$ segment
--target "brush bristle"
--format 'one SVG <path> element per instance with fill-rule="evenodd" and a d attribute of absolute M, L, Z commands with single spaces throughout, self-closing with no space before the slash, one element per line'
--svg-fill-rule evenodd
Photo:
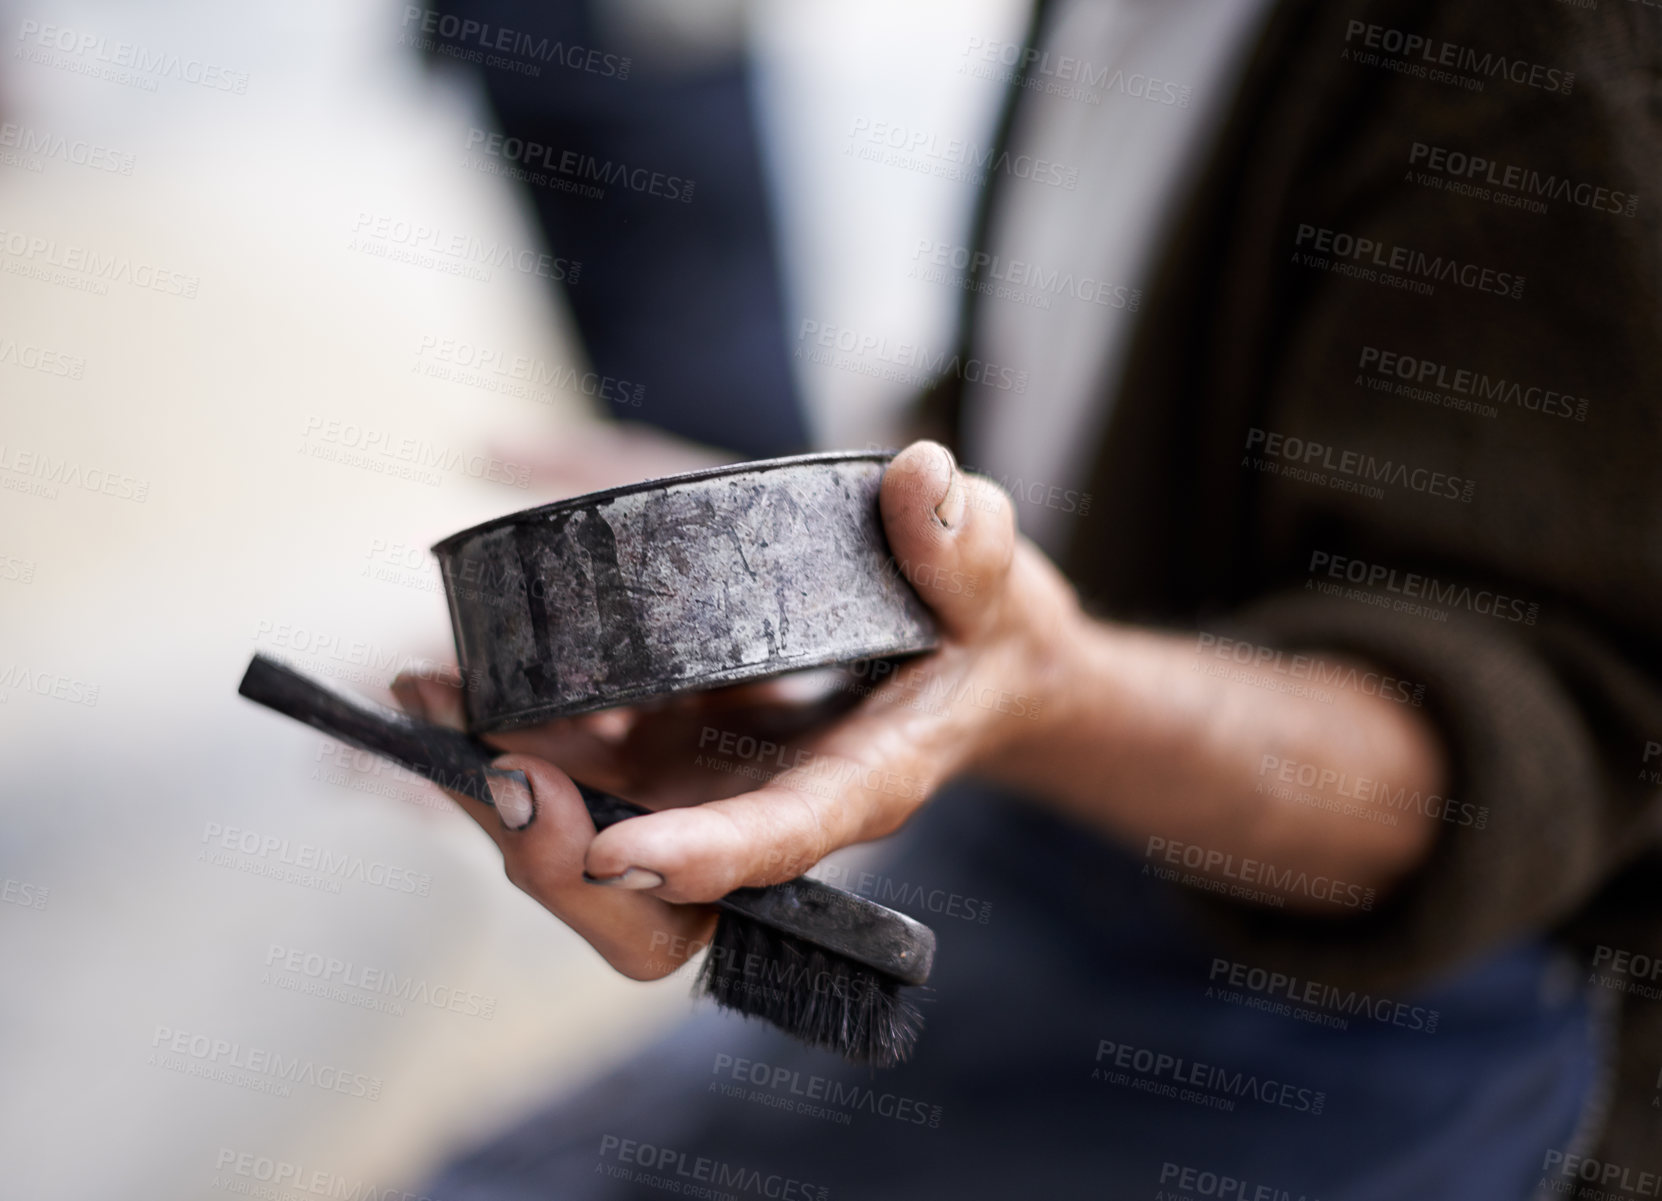
<path fill-rule="evenodd" d="M 923 1025 L 922 1014 L 904 994 L 897 979 L 796 937 L 723 910 L 707 957 L 695 981 L 695 994 L 708 996 L 722 1007 L 768 1021 L 802 1042 L 838 1053 L 851 1062 L 891 1068 L 908 1059 Z"/>

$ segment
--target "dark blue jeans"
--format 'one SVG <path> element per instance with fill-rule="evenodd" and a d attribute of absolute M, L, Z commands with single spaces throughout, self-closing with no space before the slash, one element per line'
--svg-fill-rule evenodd
<path fill-rule="evenodd" d="M 1209 941 L 1180 900 L 1125 853 L 1008 799 L 962 787 L 935 800 L 882 871 L 841 881 L 935 925 L 940 943 L 924 1033 L 914 1061 L 888 1072 L 859 1069 L 732 1015 L 709 1012 L 576 1097 L 564 1100 L 451 1167 L 427 1192 L 446 1201 L 721 1196 L 837 1199 L 1075 1197 L 1472 1201 L 1528 1197 L 1547 1149 L 1569 1147 L 1590 1103 L 1601 1057 L 1592 1000 L 1561 954 L 1542 941 L 1506 949 L 1410 996 L 1365 995 L 1314 980 L 1281 980 Z"/>

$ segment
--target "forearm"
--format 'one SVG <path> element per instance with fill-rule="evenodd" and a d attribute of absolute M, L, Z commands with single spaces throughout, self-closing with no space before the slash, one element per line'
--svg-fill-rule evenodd
<path fill-rule="evenodd" d="M 1189 871 L 1211 859 L 1210 875 L 1228 875 L 1247 859 L 1274 869 L 1270 879 L 1290 870 L 1383 891 L 1419 863 L 1430 850 L 1438 823 L 1430 798 L 1445 791 L 1445 771 L 1440 741 L 1421 710 L 1351 687 L 1311 689 L 1303 696 L 1276 688 L 1286 678 L 1268 671 L 1208 671 L 1229 665 L 1202 654 L 1194 639 L 1096 622 L 1075 611 L 1049 651 L 1040 678 L 1045 700 L 1039 719 L 1006 739 L 978 769 L 1044 799 L 1161 861 L 1173 845 L 1199 849 L 1181 860 Z M 1286 905 L 1319 904 L 1303 893 L 1287 892 Z M 1336 661 L 1313 657 L 1310 675 L 1333 678 L 1318 668 Z"/>

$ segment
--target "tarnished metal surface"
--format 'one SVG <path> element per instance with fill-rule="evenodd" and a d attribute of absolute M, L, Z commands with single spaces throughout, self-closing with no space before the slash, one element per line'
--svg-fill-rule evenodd
<path fill-rule="evenodd" d="M 887 454 L 843 453 L 776 459 L 663 479 L 579 497 L 500 518 L 452 536 L 433 547 L 443 572 L 467 695 L 470 727 L 481 733 L 685 691 L 766 678 L 794 670 L 932 649 L 936 628 L 924 605 L 891 561 L 876 500 Z"/>

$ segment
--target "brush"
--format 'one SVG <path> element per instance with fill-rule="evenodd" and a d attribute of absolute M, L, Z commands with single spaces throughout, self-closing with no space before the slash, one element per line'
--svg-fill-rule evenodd
<path fill-rule="evenodd" d="M 924 985 L 931 971 L 936 939 L 930 927 L 862 897 L 805 876 L 767 887 L 738 889 L 717 901 L 718 921 L 708 954 L 695 979 L 694 990 L 724 1008 L 771 1023 L 802 1042 L 838 1053 L 851 1062 L 891 1068 L 907 1059 L 922 1028 L 922 1015 L 904 989 Z M 443 787 L 489 805 L 494 804 L 485 773 L 501 753 L 476 738 L 328 689 L 273 658 L 254 655 L 238 689 L 240 695 L 309 725 L 338 740 L 379 755 Z M 578 782 L 578 788 L 597 830 L 652 811 Z"/>

